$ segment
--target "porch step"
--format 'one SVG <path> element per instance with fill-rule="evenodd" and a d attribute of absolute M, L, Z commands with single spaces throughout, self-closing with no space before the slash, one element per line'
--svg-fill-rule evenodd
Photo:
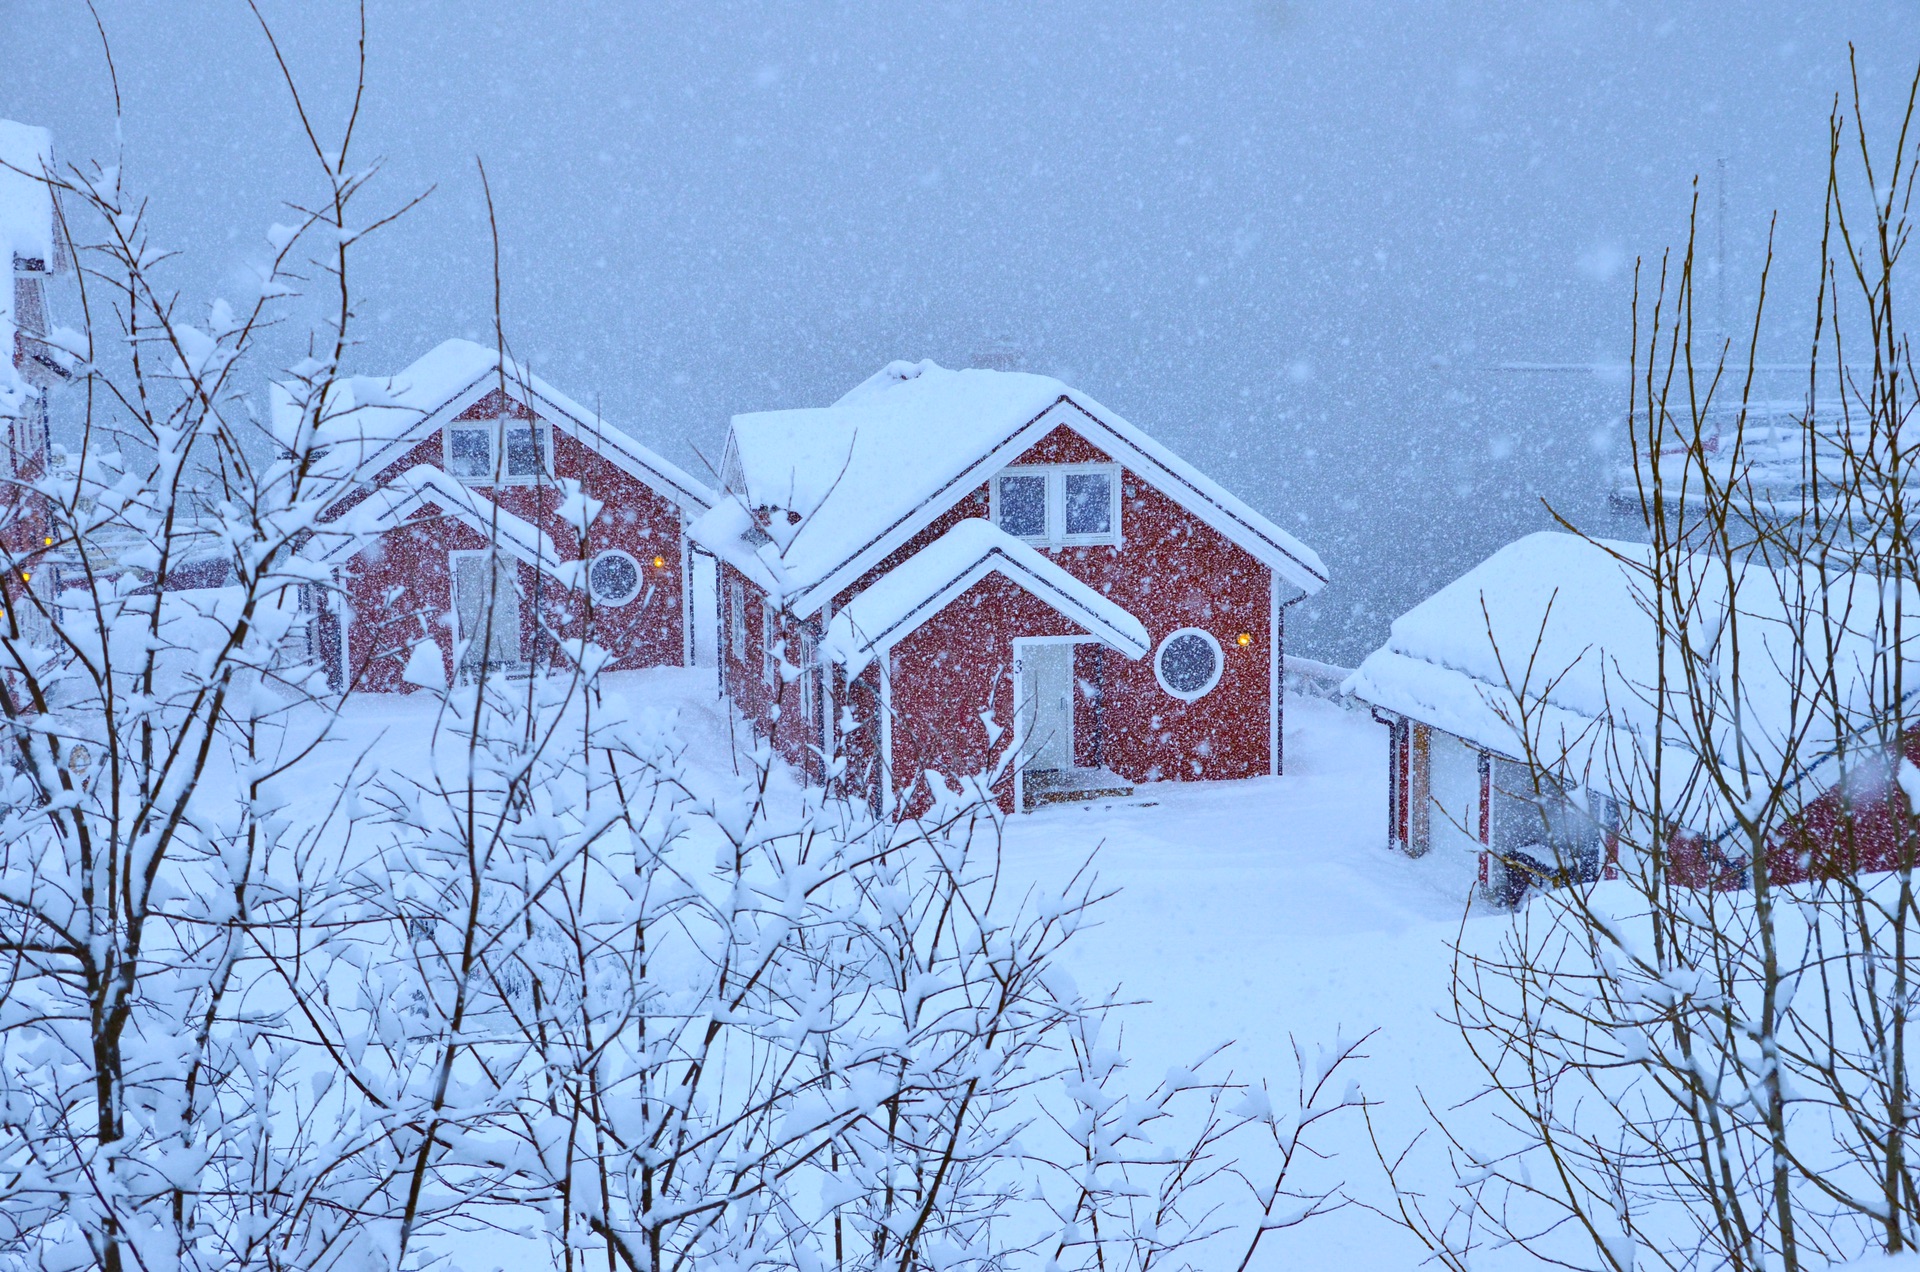
<path fill-rule="evenodd" d="M 1046 770 L 1028 770 L 1022 775 L 1026 809 L 1030 810 L 1044 805 L 1130 797 L 1134 792 L 1134 787 L 1118 775 L 1106 769 L 1071 768 Z"/>

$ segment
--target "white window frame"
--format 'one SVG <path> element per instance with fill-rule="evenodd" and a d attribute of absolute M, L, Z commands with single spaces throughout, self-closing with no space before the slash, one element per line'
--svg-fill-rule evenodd
<path fill-rule="evenodd" d="M 443 446 L 443 469 L 464 483 L 479 486 L 527 486 L 553 481 L 553 449 L 552 426 L 543 420 L 530 421 L 504 417 L 487 420 L 462 420 L 449 422 L 442 430 Z M 452 434 L 456 430 L 486 430 L 489 442 L 489 477 L 482 478 L 456 472 L 453 465 Z M 534 474 L 510 475 L 506 472 L 506 432 L 509 428 L 529 428 L 533 431 L 540 458 L 540 469 Z"/>
<path fill-rule="evenodd" d="M 761 607 L 762 627 L 762 677 L 764 682 L 778 690 L 780 657 L 776 651 L 776 611 L 771 601 L 763 598 Z"/>
<path fill-rule="evenodd" d="M 737 579 L 728 581 L 728 637 L 729 653 L 735 662 L 745 662 L 747 643 L 745 623 L 745 591 L 743 583 Z"/>
<path fill-rule="evenodd" d="M 1049 465 L 1011 465 L 995 475 L 990 484 L 990 516 L 996 526 L 1000 526 L 1001 510 L 1000 480 L 1006 476 L 1042 476 L 1046 478 L 1046 534 L 1042 536 L 1017 536 L 1036 547 L 1051 548 L 1090 546 L 1122 546 L 1122 470 L 1119 464 L 1107 462 Z M 1069 474 L 1100 473 L 1108 477 L 1110 507 L 1109 530 L 1090 534 L 1067 534 L 1065 525 L 1066 515 L 1065 484 Z"/>
<path fill-rule="evenodd" d="M 1210 632 L 1198 627 L 1183 627 L 1168 634 L 1156 647 L 1153 654 L 1153 669 L 1156 680 L 1165 693 L 1184 702 L 1191 703 L 1203 698 L 1217 686 L 1223 674 L 1225 658 L 1220 641 Z M 1195 634 L 1204 639 L 1213 650 L 1214 662 L 1212 674 L 1205 684 L 1196 690 L 1181 690 L 1167 683 L 1162 670 L 1162 658 L 1168 646 L 1178 638 Z"/>
<path fill-rule="evenodd" d="M 589 592 L 596 604 L 611 607 L 625 606 L 639 596 L 645 585 L 645 574 L 640 562 L 632 554 L 620 549 L 605 549 L 595 554 L 588 563 L 587 580 Z M 593 571 L 600 561 L 607 558 L 623 558 L 634 569 L 634 587 L 625 595 L 617 598 L 600 594 L 593 584 Z"/>
<path fill-rule="evenodd" d="M 487 468 L 490 473 L 498 470 L 498 431 L 493 421 L 472 420 L 452 422 L 442 429 L 443 451 L 443 469 L 462 483 L 485 484 L 489 480 L 456 471 L 454 461 L 452 438 L 455 431 L 483 432 L 488 440 L 488 453 Z"/>
<path fill-rule="evenodd" d="M 810 632 L 803 627 L 798 636 L 800 672 L 798 679 L 800 716 L 803 728 L 811 731 L 815 726 L 816 696 L 814 679 L 816 658 L 815 642 Z"/>

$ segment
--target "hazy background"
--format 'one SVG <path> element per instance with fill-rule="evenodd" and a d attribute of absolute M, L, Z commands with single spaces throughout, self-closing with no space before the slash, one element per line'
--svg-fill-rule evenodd
<path fill-rule="evenodd" d="M 1289 627 L 1292 651 L 1350 663 L 1383 638 L 1391 617 L 1503 541 L 1549 523 L 1540 499 L 1604 528 L 1601 464 L 1619 429 L 1632 262 L 1682 239 L 1692 176 L 1700 172 L 1712 234 L 1724 159 L 1728 314 L 1749 306 L 1770 211 L 1782 214 L 1775 356 L 1800 348 L 1824 178 L 1826 115 L 1855 42 L 1871 117 L 1894 117 L 1920 51 L 1920 5 L 1886 4 L 1279 3 L 1275 0 L 767 3 L 402 4 L 370 0 L 370 88 L 358 145 L 387 164 L 367 208 L 438 190 L 361 256 L 361 372 L 393 371 L 450 334 L 491 339 L 487 235 L 473 156 L 486 158 L 503 224 L 509 338 L 544 377 L 700 474 L 734 411 L 826 403 L 889 359 L 931 357 L 953 366 L 1000 345 L 1085 390 L 1189 457 L 1321 552 L 1335 580 Z M 242 293 L 280 203 L 320 188 L 263 39 L 243 3 L 100 3 L 126 97 L 125 154 L 192 305 Z M 63 160 L 113 156 L 113 105 L 92 19 L 78 0 L 0 0 L 0 115 L 52 127 Z M 353 9 L 330 1 L 265 6 L 320 116 L 339 119 L 352 66 Z"/>

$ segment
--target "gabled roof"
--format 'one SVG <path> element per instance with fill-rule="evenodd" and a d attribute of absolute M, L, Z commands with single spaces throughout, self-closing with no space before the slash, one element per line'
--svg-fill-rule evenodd
<path fill-rule="evenodd" d="M 1636 579 L 1608 549 L 1644 562 L 1646 545 L 1592 543 L 1571 534 L 1542 531 L 1509 544 L 1395 620 L 1386 645 L 1369 655 L 1345 683 L 1345 689 L 1364 701 L 1437 727 L 1504 756 L 1517 757 L 1521 751 L 1509 721 L 1514 715 L 1508 684 L 1519 686 L 1532 671 L 1531 696 L 1564 716 L 1570 734 L 1591 730 L 1594 722 L 1627 706 L 1628 685 L 1650 683 L 1655 677 L 1649 619 L 1637 602 Z"/>
<path fill-rule="evenodd" d="M 318 440 L 327 446 L 324 475 L 372 480 L 382 468 L 502 385 L 502 366 L 496 351 L 469 341 L 447 340 L 392 377 L 353 377 L 335 381 L 323 410 Z M 713 505 L 714 492 L 682 470 L 508 359 L 503 369 L 506 392 L 572 438 L 695 516 Z M 287 437 L 308 392 L 304 385 L 276 383 L 271 388 L 276 433 Z"/>
<path fill-rule="evenodd" d="M 778 510 L 767 528 L 776 541 L 774 590 L 797 613 L 809 615 L 1001 468 L 1057 427 L 1068 427 L 1307 593 L 1318 592 L 1328 577 L 1318 555 L 1154 440 L 1086 395 L 1048 376 L 983 370 L 949 370 L 927 361 L 892 363 L 829 407 L 735 415 L 722 467 L 726 491 L 749 510 Z M 730 550 L 718 542 L 735 529 L 732 522 L 695 527 L 695 537 L 723 556 Z"/>
<path fill-rule="evenodd" d="M 849 677 L 859 675 L 868 665 L 990 573 L 997 573 L 1134 660 L 1149 652 L 1150 636 L 1138 619 L 1036 551 L 983 518 L 967 518 L 874 583 L 833 616 L 823 648 L 830 658 L 846 665 Z"/>
<path fill-rule="evenodd" d="M 577 563 L 563 559 L 551 538 L 540 529 L 432 466 L 416 465 L 373 492 L 338 521 L 326 525 L 312 540 L 312 556 L 323 562 L 335 562 L 350 557 L 367 546 L 367 536 L 401 526 L 417 516 L 439 514 L 462 523 L 494 542 L 502 552 L 578 590 L 582 581 Z"/>
<path fill-rule="evenodd" d="M 1842 741 L 1831 706 L 1809 707 L 1822 694 L 1839 692 L 1843 717 L 1868 721 L 1881 700 L 1879 660 L 1896 611 L 1920 614 L 1920 590 L 1858 574 L 1801 573 L 1749 562 L 1728 573 L 1724 562 L 1703 554 L 1670 562 L 1690 603 L 1685 651 L 1671 634 L 1663 657 L 1653 617 L 1648 544 L 1588 540 L 1565 532 L 1539 532 L 1508 545 L 1394 621 L 1388 644 L 1368 656 L 1342 687 L 1359 699 L 1457 736 L 1501 756 L 1535 759 L 1581 785 L 1607 790 L 1616 776 L 1646 762 L 1658 730 L 1673 793 L 1690 789 L 1685 770 L 1699 754 L 1715 753 L 1734 765 L 1743 756 L 1762 780 L 1792 758 L 1794 784 L 1820 790 L 1839 776 L 1832 757 Z M 1724 696 L 1702 728 L 1685 700 L 1655 709 L 1662 682 L 1670 695 L 1683 693 L 1685 658 Z M 1688 824 L 1711 834 L 1726 824 L 1726 812 L 1705 789 L 1695 789 Z M 1808 649 L 1795 641 L 1824 610 L 1836 627 L 1832 648 Z M 1920 638 L 1908 636 L 1906 684 L 1920 683 Z M 1723 670 L 1735 644 L 1724 635 L 1738 619 L 1740 677 Z M 1516 728 L 1524 720 L 1530 735 L 1524 744 Z"/>

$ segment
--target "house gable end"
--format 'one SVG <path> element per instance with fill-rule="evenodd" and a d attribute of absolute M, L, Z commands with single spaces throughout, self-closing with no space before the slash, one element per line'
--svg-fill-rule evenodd
<path fill-rule="evenodd" d="M 457 421 L 506 417 L 523 421 L 537 420 L 574 439 L 589 453 L 648 488 L 652 493 L 694 515 L 711 507 L 712 494 L 691 481 L 617 437 L 612 426 L 582 416 L 533 378 L 507 375 L 503 394 L 499 369 L 490 367 L 406 429 L 404 434 L 380 447 L 362 467 L 379 474 L 373 485 L 389 481 L 395 473 L 425 462 L 442 468 L 440 435 L 446 426 Z M 320 514 L 328 520 L 364 498 L 368 491 L 365 484 L 337 499 Z"/>
<path fill-rule="evenodd" d="M 899 521 L 793 599 L 795 612 L 811 615 L 829 599 L 850 590 L 875 568 L 964 500 L 976 500 L 983 485 L 1003 468 L 1022 462 L 1115 462 L 1271 568 L 1304 594 L 1317 591 L 1326 582 L 1322 572 L 1197 483 L 1179 474 L 1067 394 L 1062 394 L 1054 403 L 1009 434 L 911 514 Z M 1101 458 L 1088 461 L 1036 457 L 1087 453 Z"/>

